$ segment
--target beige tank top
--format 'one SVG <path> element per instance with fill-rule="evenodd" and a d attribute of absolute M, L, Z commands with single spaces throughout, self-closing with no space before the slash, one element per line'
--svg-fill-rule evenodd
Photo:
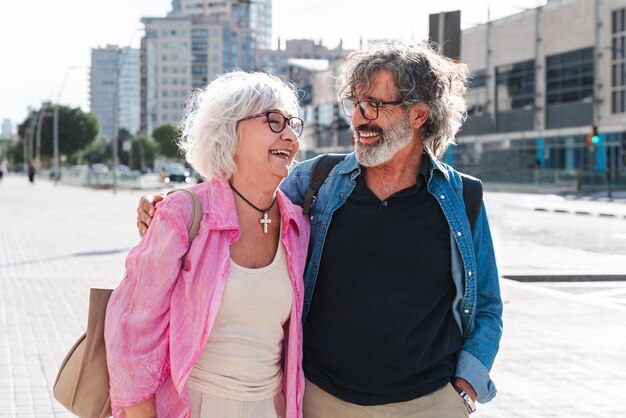
<path fill-rule="evenodd" d="M 238 265 L 231 259 L 226 285 L 217 316 L 207 343 L 203 352 L 193 368 L 188 381 L 188 388 L 216 396 L 243 401 L 253 401 L 271 398 L 282 391 L 282 369 L 281 364 L 284 332 L 283 326 L 290 316 L 293 294 L 293 289 L 289 275 L 285 252 L 281 243 L 271 264 L 260 269 L 250 269 Z"/>

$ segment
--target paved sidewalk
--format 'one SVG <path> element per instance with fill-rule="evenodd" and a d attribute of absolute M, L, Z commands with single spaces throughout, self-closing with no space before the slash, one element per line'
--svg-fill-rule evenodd
<path fill-rule="evenodd" d="M 52 385 L 61 360 L 85 327 L 89 287 L 114 287 L 122 277 L 126 253 L 139 240 L 135 228 L 135 207 L 142 192 L 120 190 L 115 197 L 110 191 L 100 191 L 60 185 L 56 187 L 44 180 L 30 186 L 24 177 L 9 175 L 0 186 L 0 417 L 71 417 L 51 396 Z M 480 406 L 474 417 L 487 418 L 532 417 L 562 417 L 573 418 L 625 416 L 626 385 L 623 381 L 626 369 L 626 304 L 602 302 L 583 294 L 532 284 L 524 284 L 503 280 L 502 287 L 505 304 L 505 330 L 501 350 L 492 373 L 499 391 L 495 401 Z M 616 288 L 603 293 L 617 296 L 622 291 Z M 507 248 L 496 248 L 503 254 Z M 607 284 L 608 288 L 620 285 Z"/>

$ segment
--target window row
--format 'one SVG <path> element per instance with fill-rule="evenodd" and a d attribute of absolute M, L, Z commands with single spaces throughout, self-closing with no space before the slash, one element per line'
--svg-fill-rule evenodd
<path fill-rule="evenodd" d="M 612 33 L 617 33 L 626 31 L 626 8 L 623 8 L 612 11 L 612 22 L 611 29 Z"/>
<path fill-rule="evenodd" d="M 187 59 L 187 55 L 185 54 L 172 54 L 168 55 L 164 53 L 161 57 L 161 61 L 165 62 L 168 61 L 177 62 L 186 61 Z"/>
<path fill-rule="evenodd" d="M 172 43 L 165 41 L 161 42 L 161 47 L 164 49 L 187 49 L 188 47 L 188 42 L 170 42 Z"/>
<path fill-rule="evenodd" d="M 172 77 L 174 78 L 163 77 L 160 81 L 162 85 L 173 85 L 175 86 L 180 84 L 181 85 L 186 85 L 187 83 L 187 78 L 178 78 Z"/>
<path fill-rule="evenodd" d="M 186 104 L 185 102 L 173 102 L 175 101 L 170 102 L 166 101 L 162 101 L 161 104 L 161 109 L 165 110 L 172 109 L 172 110 L 179 109 L 184 109 Z"/>
<path fill-rule="evenodd" d="M 164 73 L 175 73 L 173 74 L 180 73 L 186 73 L 189 67 L 185 66 L 168 66 L 164 65 L 160 67 L 161 72 Z"/>
<path fill-rule="evenodd" d="M 626 113 L 626 90 L 622 89 L 623 90 L 614 90 L 611 95 L 611 113 Z"/>
<path fill-rule="evenodd" d="M 165 98 L 172 97 L 188 97 L 189 95 L 189 90 L 187 89 L 164 89 L 162 90 L 161 91 L 161 97 Z"/>
<path fill-rule="evenodd" d="M 161 30 L 161 36 L 164 37 L 179 37 L 183 38 L 187 36 L 187 31 L 183 30 L 178 30 L 172 29 L 174 30 Z"/>

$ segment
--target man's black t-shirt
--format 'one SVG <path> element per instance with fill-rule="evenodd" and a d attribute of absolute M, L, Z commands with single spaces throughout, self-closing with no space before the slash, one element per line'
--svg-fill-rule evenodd
<path fill-rule="evenodd" d="M 377 405 L 411 400 L 431 393 L 449 383 L 455 372 L 456 356 L 461 346 L 461 335 L 452 315 L 451 305 L 456 291 L 451 274 L 450 234 L 448 224 L 438 203 L 425 187 L 430 165 L 428 158 L 423 158 L 416 185 L 400 191 L 383 201 L 379 200 L 367 186 L 362 176 L 357 177 L 354 191 L 334 214 L 326 238 L 311 306 L 304 327 L 304 369 L 306 377 L 327 392 L 343 400 L 360 405 Z"/>

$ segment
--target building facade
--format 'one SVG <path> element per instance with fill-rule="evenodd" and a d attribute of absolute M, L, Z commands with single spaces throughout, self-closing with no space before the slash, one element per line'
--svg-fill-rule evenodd
<path fill-rule="evenodd" d="M 5 138 L 9 138 L 13 136 L 13 125 L 11 120 L 9 119 L 3 119 L 1 126 L 0 133 L 0 137 Z"/>
<path fill-rule="evenodd" d="M 468 97 L 468 117 L 457 140 L 458 146 L 449 150 L 447 160 L 456 166 L 489 180 L 521 181 L 542 171 L 557 172 L 564 176 L 579 176 L 583 173 L 604 173 L 617 179 L 624 172 L 626 164 L 626 21 L 626 0 L 550 0 L 543 6 L 462 31 L 461 60 L 469 66 L 472 76 Z"/>
<path fill-rule="evenodd" d="M 146 28 L 141 47 L 141 131 L 150 135 L 155 128 L 164 123 L 179 124 L 186 104 L 192 91 L 207 84 L 214 77 L 232 68 L 240 68 L 248 71 L 257 69 L 255 59 L 258 50 L 269 49 L 271 40 L 271 0 L 235 1 L 178 0 L 172 3 L 172 12 L 166 17 L 148 17 L 141 19 Z"/>
<path fill-rule="evenodd" d="M 90 104 L 91 112 L 95 114 L 100 123 L 100 135 L 110 140 L 112 137 L 114 126 L 113 122 L 114 108 L 117 102 L 118 129 L 125 129 L 135 135 L 139 129 L 140 110 L 139 105 L 140 92 L 139 73 L 140 69 L 139 50 L 127 47 L 121 48 L 114 45 L 108 45 L 104 48 L 92 49 L 91 54 L 90 85 Z"/>

